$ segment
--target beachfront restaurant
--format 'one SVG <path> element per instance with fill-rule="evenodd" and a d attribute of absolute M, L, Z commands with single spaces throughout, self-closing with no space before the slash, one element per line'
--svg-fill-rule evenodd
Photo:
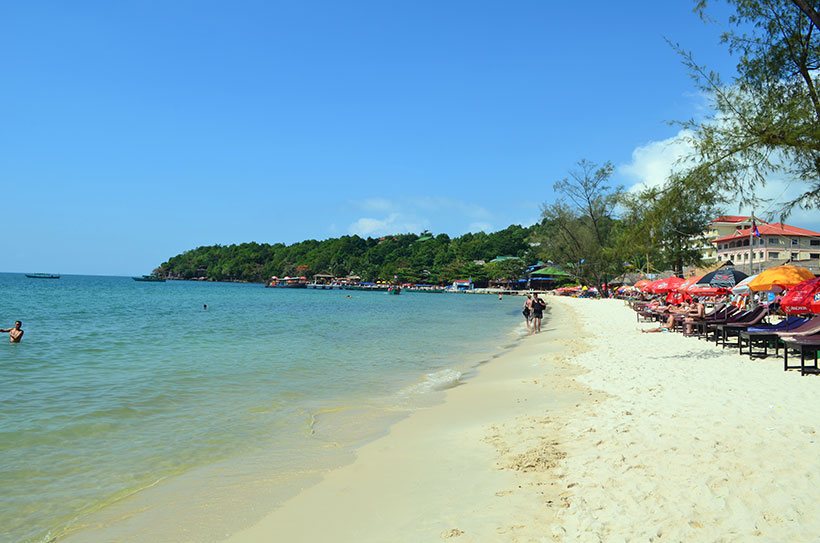
<path fill-rule="evenodd" d="M 451 286 L 451 290 L 462 291 L 474 290 L 474 285 L 471 278 L 467 279 L 454 280 Z"/>
<path fill-rule="evenodd" d="M 572 276 L 568 273 L 554 266 L 546 266 L 530 273 L 527 282 L 528 288 L 543 290 L 550 290 L 568 281 L 572 280 Z"/>

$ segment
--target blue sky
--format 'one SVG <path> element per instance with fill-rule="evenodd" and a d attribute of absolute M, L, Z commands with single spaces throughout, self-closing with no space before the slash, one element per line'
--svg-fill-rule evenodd
<path fill-rule="evenodd" d="M 730 75 L 733 64 L 717 40 L 724 25 L 703 23 L 692 11 L 693 1 L 665 2 L 407 2 L 17 2 L 0 7 L 2 80 L 0 87 L 0 202 L 5 233 L 0 242 L 0 270 L 129 275 L 147 272 L 172 255 L 200 245 L 249 241 L 290 243 L 309 238 L 322 239 L 350 233 L 371 234 L 428 229 L 453 235 L 535 222 L 541 203 L 552 201 L 552 186 L 581 158 L 617 165 L 615 182 L 629 186 L 666 167 L 662 143 L 679 132 L 667 122 L 702 115 L 703 101 L 665 38 L 684 44 L 703 62 Z M 718 4 L 713 14 L 719 21 L 725 14 Z"/>

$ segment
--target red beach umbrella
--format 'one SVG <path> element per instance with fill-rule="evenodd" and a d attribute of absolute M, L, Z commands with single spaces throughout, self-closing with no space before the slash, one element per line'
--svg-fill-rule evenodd
<path fill-rule="evenodd" d="M 700 281 L 703 276 L 694 276 L 690 277 L 678 286 L 676 290 L 682 292 L 686 292 L 688 288 L 692 285 L 696 284 Z"/>
<path fill-rule="evenodd" d="M 690 296 L 710 297 L 722 295 L 728 293 L 728 289 L 720 287 L 716 287 L 706 284 L 698 284 L 696 283 L 689 286 L 686 291 Z"/>
<path fill-rule="evenodd" d="M 783 297 L 781 301 L 781 308 L 786 314 L 799 315 L 820 311 L 820 278 L 813 278 L 805 281 L 796 285 L 787 292 Z M 815 310 L 812 309 L 812 305 L 816 306 Z"/>
<path fill-rule="evenodd" d="M 820 292 L 816 292 L 813 299 L 809 305 L 809 308 L 811 312 L 817 315 L 820 315 Z"/>
<path fill-rule="evenodd" d="M 672 276 L 668 278 L 660 279 L 652 283 L 649 287 L 650 291 L 656 294 L 663 294 L 677 289 L 684 281 L 682 278 Z"/>

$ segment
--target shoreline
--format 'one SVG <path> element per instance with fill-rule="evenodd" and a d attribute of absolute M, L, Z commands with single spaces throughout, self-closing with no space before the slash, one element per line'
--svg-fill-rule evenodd
<path fill-rule="evenodd" d="M 561 487 L 548 473 L 562 457 L 557 434 L 531 432 L 553 414 L 572 407 L 592 392 L 583 391 L 566 377 L 576 372 L 564 363 L 567 347 L 582 347 L 573 334 L 574 310 L 558 305 L 553 308 L 543 334 L 528 337 L 478 369 L 466 385 L 446 390 L 443 402 L 416 411 L 391 426 L 387 434 L 358 448 L 354 462 L 330 471 L 317 483 L 270 512 L 259 522 L 224 540 L 229 543 L 245 543 L 276 540 L 299 541 L 429 541 L 444 538 L 472 541 L 542 537 L 542 521 L 534 521 L 561 502 Z"/>
<path fill-rule="evenodd" d="M 448 390 L 444 402 L 399 421 L 387 435 L 360 448 L 353 463 L 335 470 L 245 530 L 225 539 L 225 543 L 248 543 L 273 540 L 354 542 L 451 540 L 463 542 L 520 541 L 744 541 L 756 538 L 768 541 L 816 541 L 820 535 L 820 521 L 812 509 L 820 494 L 814 454 L 818 451 L 817 381 L 794 372 L 784 372 L 778 358 L 748 360 L 734 351 L 676 334 L 642 334 L 633 313 L 619 300 L 550 299 L 552 318 L 543 335 L 532 337 L 484 367 L 468 386 Z"/>
<path fill-rule="evenodd" d="M 253 481 L 252 490 L 236 485 L 246 499 L 258 495 L 238 519 L 220 509 L 207 488 L 218 472 L 198 480 L 199 488 L 188 503 L 175 504 L 171 512 L 192 511 L 192 503 L 204 504 L 196 516 L 173 516 L 175 535 L 153 540 L 240 543 L 264 541 L 413 542 L 445 539 L 463 542 L 602 540 L 742 541 L 758 537 L 764 540 L 815 541 L 820 535 L 820 522 L 811 511 L 820 494 L 813 453 L 817 451 L 816 380 L 783 370 L 778 358 L 752 360 L 706 342 L 673 334 L 641 334 L 650 324 L 636 323 L 634 313 L 620 301 L 548 297 L 551 313 L 542 334 L 523 338 L 476 367 L 459 386 L 437 393 L 439 400 L 417 408 L 388 426 L 384 433 L 355 446 L 345 463 L 316 470 L 283 501 L 265 499 L 283 483 L 271 477 Z M 84 530 L 67 541 L 145 540 L 136 523 L 120 538 L 94 539 Z M 203 539 L 196 530 L 199 517 L 222 522 Z"/>
<path fill-rule="evenodd" d="M 356 452 L 362 445 L 378 439 L 389 432 L 391 426 L 416 412 L 440 404 L 449 387 L 461 388 L 472 381 L 483 366 L 508 352 L 520 343 L 522 323 L 510 319 L 510 312 L 505 309 L 498 322 L 507 323 L 498 328 L 500 337 L 464 345 L 463 357 L 454 359 L 441 371 L 433 367 L 390 395 L 356 398 L 348 402 L 326 406 L 318 404 L 315 410 L 306 411 L 302 440 L 311 450 L 305 449 L 306 454 L 282 463 L 284 451 L 278 451 L 275 441 L 254 454 L 228 458 L 159 480 L 110 503 L 88 515 L 79 516 L 63 533 L 57 533 L 57 540 L 66 542 L 143 541 L 147 537 L 157 541 L 218 541 L 230 534 L 261 519 L 264 514 L 322 479 L 324 474 L 354 461 Z"/>

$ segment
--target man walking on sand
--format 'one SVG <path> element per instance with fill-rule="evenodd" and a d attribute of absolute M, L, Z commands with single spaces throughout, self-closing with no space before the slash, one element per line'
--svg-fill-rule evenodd
<path fill-rule="evenodd" d="M 22 325 L 21 321 L 15 321 L 14 328 L 4 329 L 0 329 L 0 333 L 9 333 L 9 338 L 11 343 L 19 343 L 22 339 L 24 332 L 21 327 Z"/>

